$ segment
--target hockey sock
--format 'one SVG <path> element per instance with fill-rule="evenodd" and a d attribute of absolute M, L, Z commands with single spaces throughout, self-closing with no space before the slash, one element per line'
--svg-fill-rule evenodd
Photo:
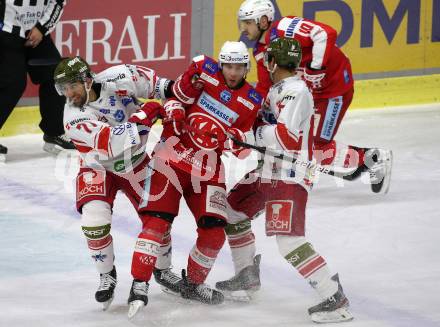
<path fill-rule="evenodd" d="M 243 269 L 248 266 L 253 265 L 253 259 L 255 255 L 256 251 L 255 240 L 255 236 L 251 228 L 251 220 L 245 220 L 238 223 L 233 224 L 229 224 L 225 227 L 225 231 L 231 251 L 232 258 L 236 275 Z"/>
<path fill-rule="evenodd" d="M 324 258 L 315 251 L 310 243 L 303 237 L 281 236 L 277 234 L 277 241 L 280 253 L 309 283 L 323 299 L 327 298 L 335 294 L 338 289 L 338 283 L 331 279 L 331 275 Z"/>
<path fill-rule="evenodd" d="M 188 258 L 187 276 L 192 283 L 201 284 L 205 281 L 225 240 L 225 235 L 222 227 L 215 227 L 211 228 L 197 228 L 198 236 L 195 246 L 192 249 Z"/>
<path fill-rule="evenodd" d="M 101 274 L 110 272 L 113 268 L 114 260 L 113 239 L 110 233 L 111 227 L 111 208 L 109 204 L 103 201 L 93 200 L 83 205 L 81 218 L 82 230 L 87 240 L 87 244 L 92 258 L 99 273 Z"/>
<path fill-rule="evenodd" d="M 156 263 L 162 245 L 166 240 L 167 234 L 169 238 L 168 232 L 170 228 L 170 223 L 160 218 L 149 216 L 143 216 L 143 229 L 141 233 L 139 233 L 136 243 L 132 261 L 132 267 L 131 271 L 133 278 L 143 281 L 149 281 Z"/>
<path fill-rule="evenodd" d="M 171 267 L 172 255 L 172 249 L 171 240 L 170 229 L 165 233 L 164 237 L 163 242 L 160 247 L 159 252 L 155 266 L 155 268 L 160 269 L 166 269 Z M 171 229 L 171 224 L 170 227 Z"/>
<path fill-rule="evenodd" d="M 114 256 L 113 241 L 112 237 L 110 233 L 110 223 L 109 225 L 90 227 L 82 226 L 82 229 L 86 237 L 89 250 L 98 272 L 101 274 L 110 272 L 113 268 L 114 260 Z"/>

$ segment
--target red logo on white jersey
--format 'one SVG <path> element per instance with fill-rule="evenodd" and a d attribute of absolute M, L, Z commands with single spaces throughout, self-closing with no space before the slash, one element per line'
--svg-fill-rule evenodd
<path fill-rule="evenodd" d="M 83 198 L 87 196 L 106 196 L 105 173 L 101 171 L 88 171 L 81 174 L 77 177 L 77 201 L 79 201 Z"/>
<path fill-rule="evenodd" d="M 266 202 L 266 233 L 268 236 L 276 234 L 283 234 L 290 233 L 292 229 L 292 219 L 293 205 L 293 201 L 287 200 L 280 200 L 278 201 L 270 201 Z"/>
<path fill-rule="evenodd" d="M 206 114 L 202 113 L 194 113 L 188 116 L 189 123 L 193 130 L 189 132 L 190 137 L 193 142 L 200 148 L 206 150 L 215 150 L 218 146 L 218 141 L 215 135 L 225 135 L 225 130 L 221 124 L 213 118 Z"/>

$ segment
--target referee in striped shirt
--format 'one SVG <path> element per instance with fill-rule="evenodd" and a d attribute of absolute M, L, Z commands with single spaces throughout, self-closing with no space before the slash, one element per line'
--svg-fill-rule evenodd
<path fill-rule="evenodd" d="M 61 58 L 49 34 L 52 32 L 60 18 L 66 2 L 65 0 L 0 0 L 0 129 L 1 129 L 25 90 L 28 72 L 33 83 L 39 85 L 39 93 L 41 120 L 39 125 L 44 134 L 45 150 L 55 152 L 58 147 L 67 148 L 74 148 L 71 142 L 64 138 L 63 117 L 63 110 L 65 102 L 65 98 L 58 95 L 54 87 L 53 76 L 54 69 Z M 6 153 L 7 149 L 0 145 L 0 153 Z"/>

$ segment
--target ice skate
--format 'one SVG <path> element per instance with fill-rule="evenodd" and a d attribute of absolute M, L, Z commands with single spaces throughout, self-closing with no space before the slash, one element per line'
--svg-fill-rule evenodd
<path fill-rule="evenodd" d="M 50 136 L 44 133 L 43 138 L 43 139 L 45 143 L 43 147 L 43 150 L 47 152 L 52 154 L 56 154 L 63 150 L 63 149 L 70 150 L 74 150 L 75 148 L 74 144 L 67 138 L 64 134 L 59 136 Z"/>
<path fill-rule="evenodd" d="M 144 281 L 137 280 L 133 280 L 133 281 L 128 300 L 129 309 L 128 310 L 128 318 L 131 319 L 135 317 L 148 303 L 148 292 L 149 286 L 148 282 Z"/>
<path fill-rule="evenodd" d="M 393 158 L 392 151 L 374 148 L 367 151 L 366 154 L 367 158 L 369 157 L 371 162 L 373 162 L 372 166 L 368 168 L 370 179 L 371 188 L 374 193 L 381 193 L 386 194 L 389 190 L 391 178 L 392 166 Z"/>
<path fill-rule="evenodd" d="M 97 302 L 102 303 L 104 311 L 108 309 L 113 299 L 114 295 L 114 290 L 116 286 L 117 282 L 117 276 L 115 267 L 108 273 L 100 274 L 100 284 L 95 294 L 95 298 Z"/>
<path fill-rule="evenodd" d="M 168 293 L 174 295 L 180 295 L 180 287 L 182 283 L 182 278 L 178 276 L 178 275 L 171 271 L 171 268 L 165 269 L 157 269 L 155 268 L 153 272 L 155 280 L 161 287 L 162 290 L 166 293 Z"/>
<path fill-rule="evenodd" d="M 344 293 L 341 284 L 340 285 L 338 274 L 336 274 L 331 278 L 338 283 L 338 291 L 332 296 L 326 299 L 319 304 L 309 308 L 308 311 L 312 321 L 316 323 L 330 323 L 350 321 L 354 318 L 350 311 L 348 310 L 349 306 L 349 302 Z"/>
<path fill-rule="evenodd" d="M 216 288 L 224 294 L 226 298 L 237 301 L 249 301 L 253 298 L 255 293 L 259 290 L 261 285 L 260 280 L 260 271 L 259 267 L 261 259 L 261 255 L 257 255 L 254 257 L 254 261 L 253 265 L 248 266 L 244 268 L 237 274 L 233 277 L 227 280 L 218 282 L 216 284 Z"/>
<path fill-rule="evenodd" d="M 186 276 L 185 269 L 182 272 L 182 280 L 180 284 L 180 292 L 182 297 L 186 299 L 193 300 L 206 304 L 215 305 L 223 303 L 224 297 L 222 293 L 216 290 L 211 288 L 205 284 L 196 284 L 189 282 Z"/>

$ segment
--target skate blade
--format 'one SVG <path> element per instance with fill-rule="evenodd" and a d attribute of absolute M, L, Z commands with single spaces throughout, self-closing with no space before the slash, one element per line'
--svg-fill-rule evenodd
<path fill-rule="evenodd" d="M 2 164 L 6 163 L 6 154 L 0 154 L 0 164 Z"/>
<path fill-rule="evenodd" d="M 135 300 L 129 303 L 128 315 L 128 319 L 132 319 L 147 305 L 141 300 Z"/>
<path fill-rule="evenodd" d="M 218 290 L 222 292 L 226 300 L 237 302 L 250 302 L 256 298 L 257 296 L 257 291 L 259 290 L 247 290 L 231 291 L 226 291 Z"/>
<path fill-rule="evenodd" d="M 48 153 L 56 155 L 62 151 L 62 149 L 56 145 L 54 144 L 44 142 L 46 143 L 43 146 L 43 150 L 47 152 Z"/>
<path fill-rule="evenodd" d="M 392 170 L 393 160 L 393 155 L 392 151 L 389 151 L 389 155 L 386 159 L 385 174 L 383 184 L 383 194 L 387 194 L 389 190 L 390 186 Z"/>
<path fill-rule="evenodd" d="M 103 307 L 103 311 L 107 311 L 107 310 L 110 306 L 112 302 L 114 297 L 112 296 L 108 301 L 102 302 Z"/>
<path fill-rule="evenodd" d="M 181 296 L 180 292 L 176 292 L 172 290 L 171 289 L 161 285 L 161 289 L 163 292 L 171 295 L 180 297 Z"/>
<path fill-rule="evenodd" d="M 330 312 L 316 312 L 311 314 L 310 316 L 312 321 L 319 324 L 324 323 L 332 323 L 347 322 L 353 320 L 354 318 L 350 311 L 345 307 L 343 307 Z"/>
<path fill-rule="evenodd" d="M 390 186 L 392 170 L 393 160 L 393 155 L 392 151 L 388 151 L 383 159 L 384 171 L 384 175 L 383 179 L 380 183 L 380 187 L 376 184 L 377 185 L 373 184 L 372 183 L 371 188 L 374 193 L 381 194 L 387 194 L 389 190 Z"/>

